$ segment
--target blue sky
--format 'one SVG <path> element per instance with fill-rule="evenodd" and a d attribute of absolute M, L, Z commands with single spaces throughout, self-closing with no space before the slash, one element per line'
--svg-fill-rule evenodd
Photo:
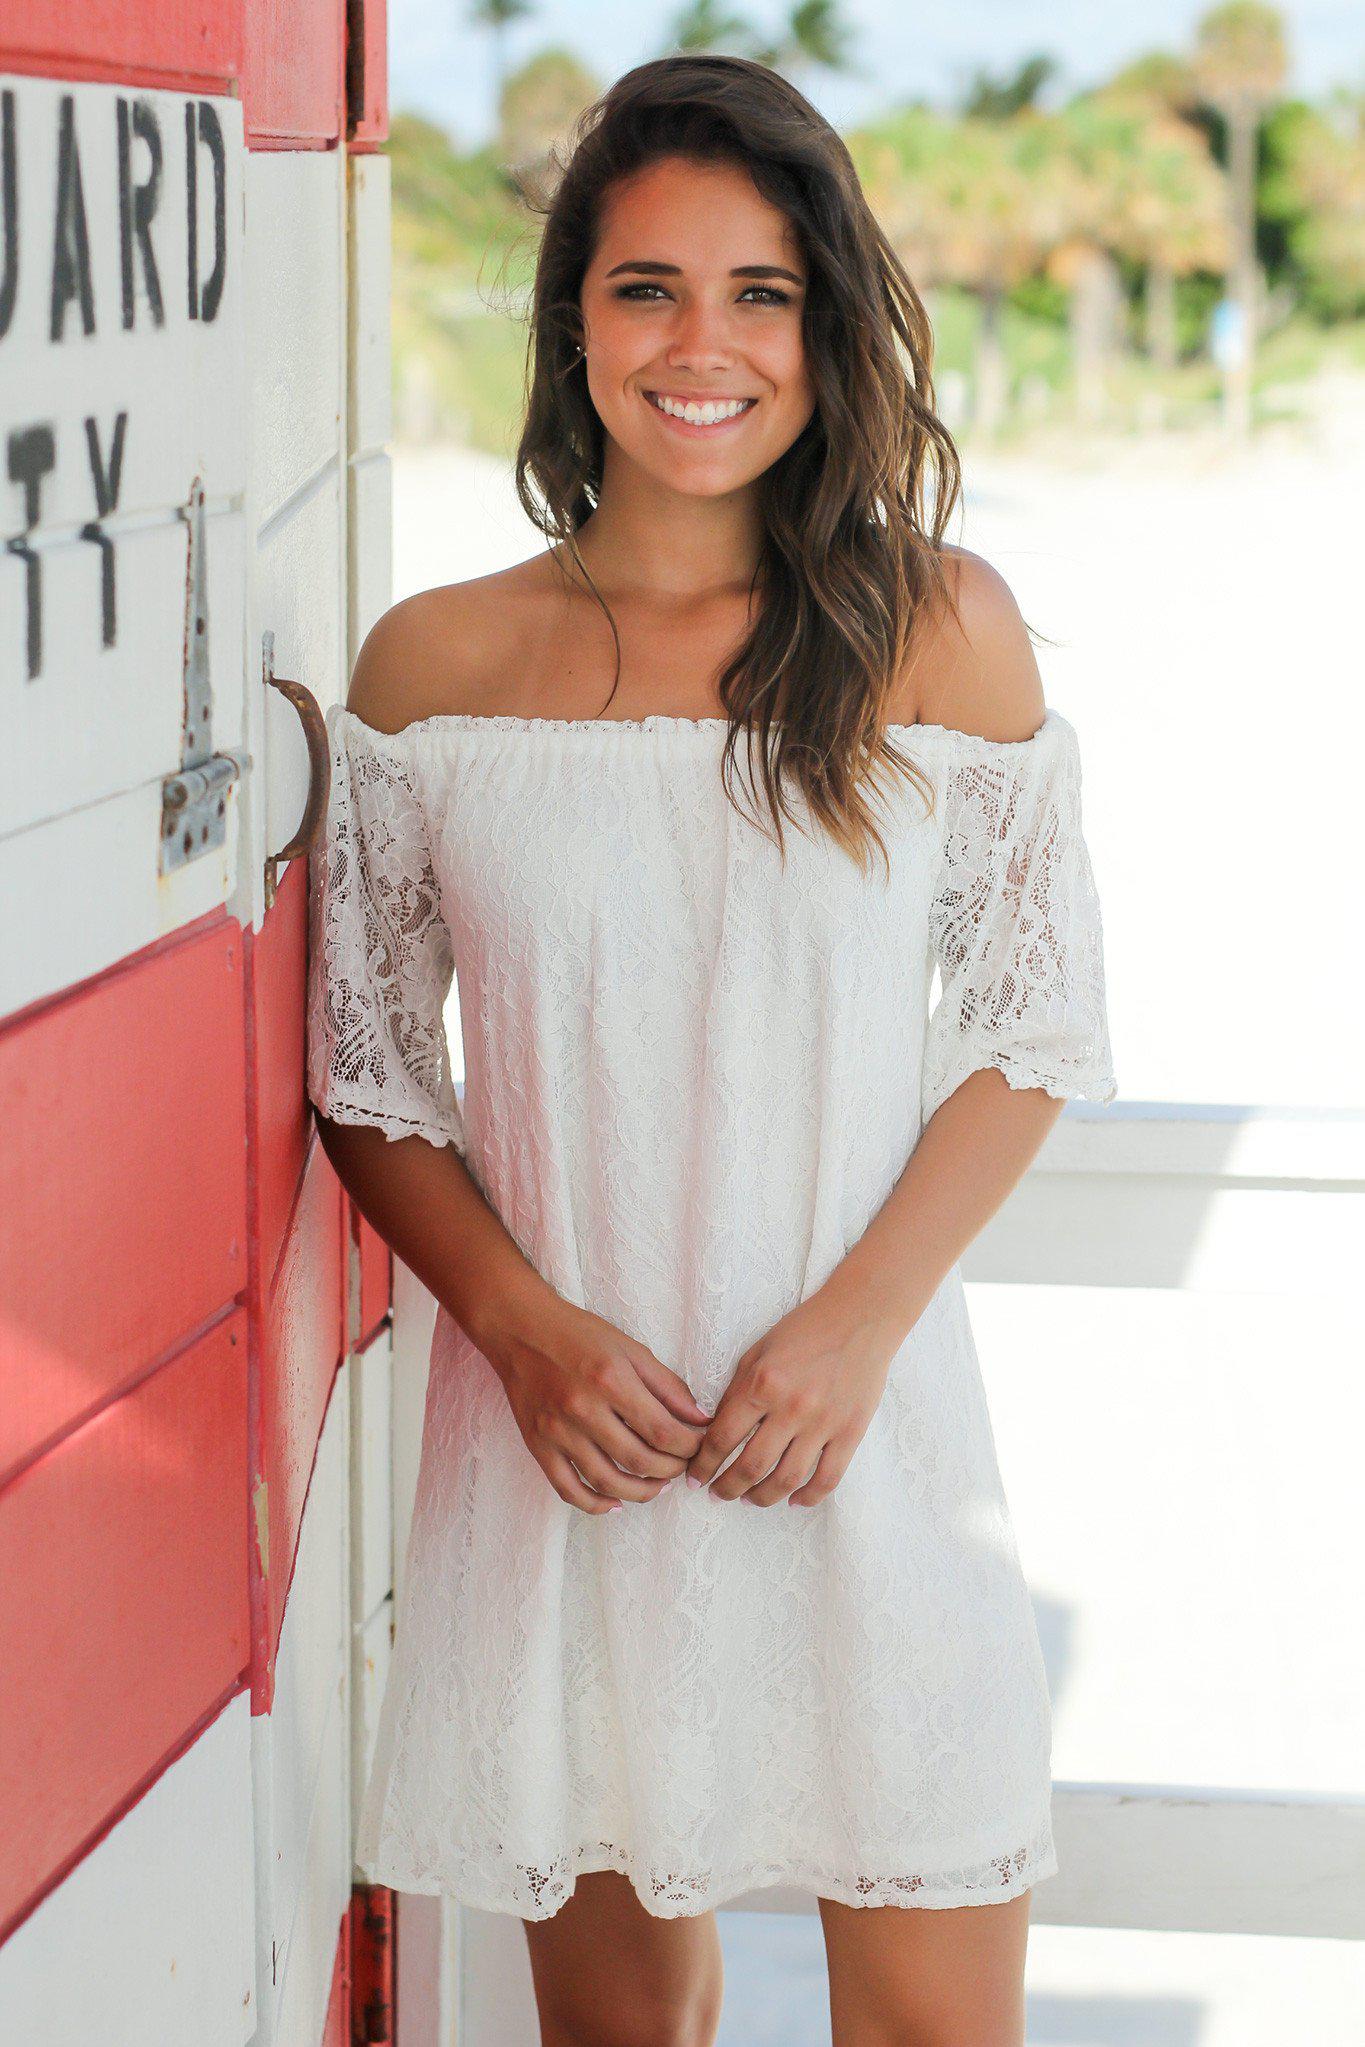
<path fill-rule="evenodd" d="M 1205 8 L 1204 0 L 974 0 L 915 5 L 913 0 L 846 0 L 844 14 L 857 30 L 854 53 L 863 75 L 848 78 L 811 71 L 799 80 L 803 90 L 836 126 L 851 123 L 898 99 L 921 95 L 945 100 L 978 65 L 997 73 L 1039 49 L 1059 58 L 1068 86 L 1077 87 L 1152 46 L 1184 47 Z M 492 122 L 491 56 L 486 35 L 467 26 L 468 0 L 389 0 L 392 105 L 425 113 L 450 128 L 462 144 L 472 147 L 487 139 Z M 572 48 L 605 83 L 639 61 L 660 54 L 677 7 L 668 0 L 541 0 L 532 17 L 511 32 L 508 46 L 513 63 L 551 42 Z M 1359 0 L 1280 0 L 1290 39 L 1296 89 L 1313 94 L 1341 81 L 1365 86 L 1365 9 Z M 762 26 L 775 27 L 786 11 L 766 0 L 734 7 Z"/>

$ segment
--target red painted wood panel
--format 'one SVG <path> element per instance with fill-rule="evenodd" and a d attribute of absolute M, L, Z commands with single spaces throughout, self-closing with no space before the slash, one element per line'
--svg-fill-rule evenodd
<path fill-rule="evenodd" d="M 342 1913 L 334 1958 L 334 1970 L 326 2017 L 319 2047 L 352 2047 L 351 2004 L 351 1964 L 350 1907 Z M 363 2032 L 356 2038 L 365 2039 Z"/>
<path fill-rule="evenodd" d="M 84 1848 L 244 1678 L 251 1643 L 247 1595 L 247 1348 L 244 1313 L 239 1310 L 26 1468 L 0 1492 L 0 1806 L 5 1815 L 5 1854 L 0 1860 L 0 1925 Z"/>
<path fill-rule="evenodd" d="M 353 1203 L 348 1202 L 351 1228 L 359 1264 L 359 1309 L 356 1326 L 352 1332 L 352 1347 L 362 1349 L 372 1340 L 384 1323 L 392 1304 L 393 1263 L 391 1249 L 384 1238 L 368 1223 Z"/>
<path fill-rule="evenodd" d="M 269 1507 L 269 1571 L 265 1587 L 266 1653 L 265 1684 L 254 1702 L 254 1710 L 267 1710 L 273 1691 L 273 1667 L 317 1444 L 344 1344 L 342 1247 L 342 1194 L 339 1181 L 319 1143 L 314 1142 L 283 1260 L 266 1305 L 262 1348 L 260 1473 L 266 1483 Z"/>
<path fill-rule="evenodd" d="M 348 11 L 347 76 L 348 133 L 353 151 L 376 150 L 388 135 L 388 33 L 386 0 L 359 0 Z"/>
<path fill-rule="evenodd" d="M 249 1226 L 255 1239 L 252 1291 L 258 1382 L 252 1464 L 257 1537 L 255 1563 L 260 1578 L 253 1678 L 253 1711 L 268 1711 L 273 1694 L 273 1666 L 318 1438 L 346 1340 L 346 1232 L 344 1192 L 318 1138 L 304 1086 L 304 1003 L 307 932 L 307 863 L 292 861 L 259 933 L 248 935 L 249 1086 L 253 1200 Z"/>
<path fill-rule="evenodd" d="M 253 1042 L 260 1049 L 255 1058 L 257 1171 L 259 1186 L 259 1228 L 263 1273 L 269 1282 L 278 1267 L 315 1124 L 304 1086 L 305 1034 L 303 998 L 307 939 L 307 863 L 297 859 L 289 864 L 274 902 L 254 938 L 251 999 Z"/>
<path fill-rule="evenodd" d="M 0 1400 L 0 1476 L 36 1452 L 244 1292 L 247 1277 L 242 934 L 236 923 L 220 915 L 21 1015 L 0 1033 Z"/>
<path fill-rule="evenodd" d="M 344 136 L 344 27 L 346 0 L 250 0 L 245 26 L 242 68 L 243 95 L 248 146 L 269 148 L 327 147 L 336 145 Z"/>
<path fill-rule="evenodd" d="M 6 8 L 0 21 L 0 69 L 82 80 L 107 80 L 206 92 L 222 92 L 240 70 L 243 0 L 98 0 L 27 0 L 23 7 Z"/>

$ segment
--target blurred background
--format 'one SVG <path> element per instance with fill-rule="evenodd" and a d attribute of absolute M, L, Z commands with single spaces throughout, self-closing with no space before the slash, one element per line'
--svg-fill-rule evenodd
<path fill-rule="evenodd" d="M 1114 1041 L 1123 1099 L 1276 1124 L 1290 1149 L 1357 1126 L 1363 1112 L 1354 801 L 1365 745 L 1357 586 L 1365 492 L 1365 23 L 1356 4 L 1085 5 L 967 0 L 958 7 L 657 5 L 610 0 L 395 0 L 391 11 L 396 595 L 504 566 L 543 545 L 516 505 L 509 468 L 519 425 L 536 223 L 525 207 L 584 105 L 631 64 L 680 48 L 732 50 L 781 67 L 842 132 L 880 219 L 930 307 L 940 408 L 965 458 L 965 510 L 954 534 L 1006 574 L 1035 633 L 1049 699 L 1079 727 L 1086 767 L 1087 827 L 1105 910 Z M 1198 1277 L 1194 1255 L 1178 1287 L 972 1284 L 972 1306 L 1006 1481 L 1050 1669 L 1057 1777 L 1360 1793 L 1362 1645 L 1354 1457 L 1365 1423 L 1355 1302 Z M 1358 1942 L 1033 1926 L 1028 2039 L 1040 2047 L 1346 2047 L 1365 2036 L 1365 1957 Z M 821 1930 L 813 1916 L 722 1913 L 729 1974 L 723 2047 L 814 2047 L 828 2040 Z"/>
<path fill-rule="evenodd" d="M 1360 759 L 1365 730 L 1354 592 L 1365 487 L 1365 25 L 1355 4 L 1075 6 L 979 1 L 953 9 L 804 3 L 791 10 L 482 0 L 397 0 L 391 19 L 396 595 L 520 559 L 540 543 L 512 499 L 509 464 L 519 427 L 536 226 L 520 195 L 544 187 L 548 151 L 612 75 L 671 47 L 731 49 L 779 64 L 843 132 L 880 219 L 927 301 L 936 332 L 938 401 L 967 465 L 966 513 L 953 537 L 987 555 L 1009 579 L 1033 629 L 1052 698 L 1081 728 L 1113 945 L 1116 1043 L 1125 1094 L 1163 1099 L 1362 1106 L 1358 963 L 1343 938 L 1342 879 L 1355 864 L 1349 802 L 1333 796 L 1336 763 Z"/>

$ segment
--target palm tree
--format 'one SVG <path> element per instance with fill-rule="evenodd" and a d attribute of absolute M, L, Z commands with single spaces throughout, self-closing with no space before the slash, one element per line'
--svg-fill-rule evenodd
<path fill-rule="evenodd" d="M 601 84 L 572 51 L 556 47 L 542 49 L 506 79 L 499 106 L 499 152 L 514 189 L 526 197 L 547 198 L 562 166 L 552 154 L 565 143 L 581 113 L 601 94 Z"/>
<path fill-rule="evenodd" d="M 840 17 L 837 0 L 797 0 L 790 10 L 785 31 L 776 43 L 759 46 L 753 53 L 758 59 L 784 74 L 811 67 L 846 72 L 855 69 L 849 54 L 854 32 Z"/>
<path fill-rule="evenodd" d="M 494 59 L 494 106 L 500 106 L 506 82 L 508 66 L 507 31 L 511 24 L 530 15 L 534 10 L 530 0 L 470 0 L 469 19 L 474 26 L 488 28 L 492 36 Z"/>
<path fill-rule="evenodd" d="M 1233 299 L 1239 310 L 1243 345 L 1228 384 L 1229 411 L 1234 431 L 1245 438 L 1251 422 L 1251 380 L 1260 309 L 1259 277 L 1256 260 L 1255 229 L 1257 146 L 1262 115 L 1282 90 L 1289 65 L 1284 28 L 1280 13 L 1260 0 L 1228 0 L 1200 20 L 1192 69 L 1203 95 L 1220 113 L 1227 125 Z"/>
<path fill-rule="evenodd" d="M 1225 181 L 1199 133 L 1141 93 L 1110 85 L 1073 102 L 1060 116 L 1077 176 L 1072 242 L 1066 256 L 1054 260 L 1053 274 L 1059 276 L 1068 259 L 1080 297 L 1087 282 L 1096 288 L 1101 312 L 1113 318 L 1119 302 L 1112 257 L 1122 255 L 1144 269 L 1144 327 L 1149 351 L 1163 368 L 1173 368 L 1176 359 L 1175 286 L 1177 276 L 1227 260 Z M 1077 304 L 1078 382 L 1082 413 L 1092 416 L 1103 402 L 1104 363 L 1114 338 Z"/>
<path fill-rule="evenodd" d="M 721 0 L 692 0 L 675 19 L 670 35 L 669 50 L 694 51 L 727 50 L 786 73 L 812 66 L 841 72 L 854 69 L 849 53 L 853 32 L 840 16 L 838 0 L 794 0 L 783 33 L 775 40 L 764 39 L 743 16 L 724 11 Z"/>
<path fill-rule="evenodd" d="M 1226 268 L 1229 258 L 1227 231 L 1228 200 L 1224 175 L 1211 156 L 1205 131 L 1190 118 L 1199 106 L 1199 90 L 1189 63 L 1183 58 L 1156 50 L 1131 62 L 1089 96 L 1091 102 L 1137 124 L 1131 147 L 1135 177 L 1121 200 L 1115 223 L 1123 252 L 1144 269 L 1143 340 L 1148 356 L 1165 372 L 1177 361 L 1176 280 L 1195 271 Z"/>
<path fill-rule="evenodd" d="M 1056 59 L 1040 52 L 1023 60 L 1012 74 L 997 78 L 980 67 L 974 72 L 960 101 L 959 110 L 966 117 L 992 121 L 1006 120 L 1023 111 L 1036 109 L 1039 95 L 1043 87 L 1055 74 L 1058 68 Z"/>
<path fill-rule="evenodd" d="M 692 52 L 723 51 L 730 45 L 734 54 L 748 54 L 747 46 L 754 40 L 754 29 L 743 16 L 724 12 L 719 0 L 692 0 L 675 19 L 667 44 L 669 51 Z"/>
<path fill-rule="evenodd" d="M 1291 110 L 1278 143 L 1279 166 L 1266 196 L 1286 223 L 1290 250 L 1307 278 L 1314 303 L 1331 316 L 1351 318 L 1365 308 L 1365 93 L 1339 87 L 1320 108 L 1303 105 Z"/>
<path fill-rule="evenodd" d="M 1068 180 L 1057 173 L 1061 158 L 1055 117 L 1026 112 L 1007 120 L 951 119 L 926 108 L 913 108 L 855 138 L 850 145 L 884 232 L 916 280 L 953 282 L 974 296 L 979 306 L 973 405 L 976 430 L 988 441 L 998 433 L 1007 405 L 1007 369 L 1003 339 L 1003 311 L 1008 292 L 1037 269 L 1068 232 L 1071 198 Z"/>

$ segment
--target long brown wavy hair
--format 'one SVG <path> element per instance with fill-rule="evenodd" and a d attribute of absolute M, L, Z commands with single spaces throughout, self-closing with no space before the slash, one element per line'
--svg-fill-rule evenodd
<path fill-rule="evenodd" d="M 552 154 L 545 192 L 527 200 L 542 221 L 531 308 L 524 423 L 515 459 L 518 496 L 534 524 L 569 553 L 612 625 L 618 684 L 622 649 L 616 623 L 583 562 L 575 536 L 598 502 L 603 472 L 603 428 L 590 397 L 582 356 L 581 284 L 595 249 L 605 194 L 614 182 L 664 157 L 737 165 L 790 221 L 809 267 L 802 336 L 817 404 L 797 440 L 758 478 L 763 535 L 754 581 L 761 594 L 750 632 L 723 672 L 718 690 L 729 721 L 723 767 L 727 790 L 740 730 L 760 757 L 763 789 L 783 854 L 782 815 L 797 823 L 784 783 L 790 775 L 815 816 L 864 868 L 870 843 L 887 853 L 866 793 L 884 767 L 908 774 L 932 804 L 930 780 L 886 733 L 888 701 L 905 663 L 917 614 L 935 592 L 956 613 L 943 562 L 943 532 L 962 491 L 955 444 L 934 410 L 931 327 L 922 300 L 866 201 L 852 158 L 836 131 L 786 78 L 758 62 L 721 54 L 681 54 L 643 63 L 624 74 L 581 115 L 563 152 Z"/>

